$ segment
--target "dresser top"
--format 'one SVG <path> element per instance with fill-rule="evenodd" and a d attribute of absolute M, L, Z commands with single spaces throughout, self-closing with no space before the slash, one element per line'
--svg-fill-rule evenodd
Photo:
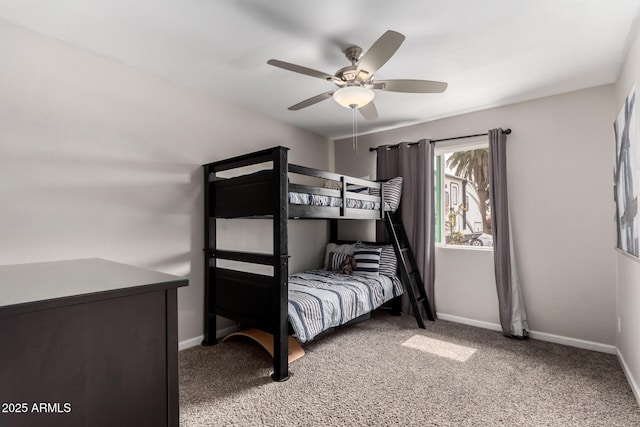
<path fill-rule="evenodd" d="M 77 303 L 174 288 L 188 285 L 188 279 L 181 277 L 97 258 L 0 266 L 0 314 L 17 311 L 28 311 L 29 306 L 33 309 L 42 309 Z"/>

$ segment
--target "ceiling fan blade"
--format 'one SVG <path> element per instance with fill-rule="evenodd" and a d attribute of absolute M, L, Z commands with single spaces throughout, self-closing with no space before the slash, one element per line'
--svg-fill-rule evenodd
<path fill-rule="evenodd" d="M 363 79 L 364 80 L 371 76 L 393 56 L 405 39 L 405 36 L 397 32 L 390 30 L 388 30 L 376 41 L 362 57 L 357 67 L 357 73 L 363 71 L 368 73 L 368 77 Z"/>
<path fill-rule="evenodd" d="M 306 67 L 282 61 L 274 59 L 271 59 L 266 62 L 270 65 L 285 69 L 291 71 L 303 74 L 310 76 L 327 80 L 333 80 L 334 76 L 323 72 Z"/>
<path fill-rule="evenodd" d="M 373 101 L 372 101 L 365 105 L 366 106 L 361 107 L 358 109 L 362 116 L 367 120 L 375 120 L 378 118 L 378 114 L 377 109 Z"/>
<path fill-rule="evenodd" d="M 334 91 L 328 91 L 330 92 L 323 93 L 307 99 L 296 104 L 288 108 L 288 110 L 295 111 L 299 110 L 306 107 L 313 105 L 324 100 L 332 97 Z"/>
<path fill-rule="evenodd" d="M 373 84 L 373 89 L 380 89 L 386 91 L 412 93 L 439 93 L 444 92 L 447 88 L 448 84 L 444 82 L 421 80 L 376 80 Z"/>

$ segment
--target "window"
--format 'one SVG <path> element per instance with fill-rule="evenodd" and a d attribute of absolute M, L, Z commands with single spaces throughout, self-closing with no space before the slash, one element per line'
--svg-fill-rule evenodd
<path fill-rule="evenodd" d="M 448 246 L 456 246 L 493 247 L 489 194 L 488 145 L 485 143 L 462 149 L 446 149 L 438 150 L 435 167 L 436 227 L 436 242 Z"/>
<path fill-rule="evenodd" d="M 451 203 L 454 208 L 458 205 L 458 184 L 454 183 L 451 183 Z"/>

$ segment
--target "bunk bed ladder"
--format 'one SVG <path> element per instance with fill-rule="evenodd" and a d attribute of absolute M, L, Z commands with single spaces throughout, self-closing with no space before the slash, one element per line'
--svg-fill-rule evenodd
<path fill-rule="evenodd" d="M 435 320 L 431 310 L 424 286 L 412 251 L 404 228 L 398 216 L 387 211 L 384 217 L 385 224 L 387 229 L 398 260 L 398 267 L 400 271 L 400 279 L 408 295 L 415 318 L 420 328 L 425 329 L 425 324 L 422 315 L 422 309 L 425 313 L 428 320 Z"/>

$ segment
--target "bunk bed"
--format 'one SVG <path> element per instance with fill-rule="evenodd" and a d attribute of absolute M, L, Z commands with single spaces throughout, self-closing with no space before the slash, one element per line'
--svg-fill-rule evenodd
<path fill-rule="evenodd" d="M 289 377 L 288 366 L 289 334 L 297 327 L 299 310 L 293 310 L 309 301 L 295 300 L 295 295 L 301 285 L 319 288 L 321 293 L 337 294 L 326 287 L 326 281 L 343 282 L 345 277 L 322 269 L 288 276 L 288 220 L 300 218 L 331 219 L 331 240 L 337 240 L 337 219 L 369 219 L 380 220 L 399 203 L 400 192 L 394 190 L 393 201 L 384 192 L 392 193 L 387 185 L 364 179 L 351 177 L 288 163 L 288 147 L 275 147 L 203 165 L 204 172 L 205 236 L 205 335 L 202 345 L 216 345 L 216 315 L 237 321 L 244 327 L 255 328 L 273 335 L 272 351 L 274 367 L 272 379 L 282 382 Z M 267 218 L 273 221 L 273 251 L 269 254 L 223 250 L 216 247 L 216 218 Z M 404 290 L 398 279 L 353 275 L 348 285 L 351 294 L 362 294 L 367 303 L 356 302 L 357 307 L 344 309 L 350 313 L 340 313 L 340 323 L 359 317 L 401 294 Z M 218 260 L 229 260 L 272 267 L 273 274 L 267 275 L 219 267 Z M 303 343 L 322 332 L 322 326 L 307 332 L 298 323 L 297 334 Z M 293 183 L 293 175 L 322 181 L 325 185 Z M 247 170 L 252 168 L 259 170 L 230 177 L 223 176 L 233 170 Z M 335 296 L 344 307 L 344 295 Z M 311 307 L 307 311 L 319 311 L 324 307 Z M 399 248 L 393 247 L 396 255 L 400 253 Z"/>

